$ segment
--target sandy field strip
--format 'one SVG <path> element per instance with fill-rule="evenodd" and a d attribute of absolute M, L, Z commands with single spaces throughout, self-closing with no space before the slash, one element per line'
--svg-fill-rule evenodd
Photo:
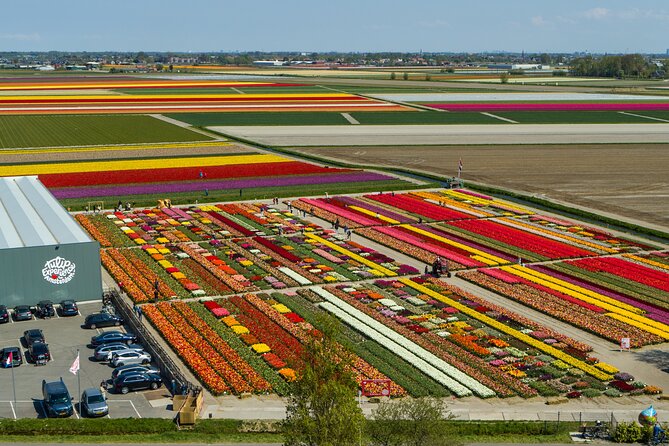
<path fill-rule="evenodd" d="M 664 101 L 668 100 L 667 96 L 652 96 L 624 94 L 571 93 L 566 92 L 544 93 L 534 93 L 503 92 L 499 93 L 398 93 L 370 94 L 369 96 L 378 99 L 397 102 L 485 102 L 509 102 L 542 101 L 653 101 L 657 100 Z"/>
<path fill-rule="evenodd" d="M 449 176 L 456 176 L 458 161 L 461 157 L 464 165 L 463 178 L 469 180 L 538 195 L 562 202 L 571 203 L 641 221 L 669 231 L 669 144 L 614 144 L 610 145 L 536 145 L 514 146 L 444 146 L 422 147 L 397 146 L 385 147 L 353 147 L 297 148 L 301 152 L 344 160 L 348 162 L 392 166 L 405 166 L 411 169 Z"/>
<path fill-rule="evenodd" d="M 578 144 L 601 143 L 669 143 L 669 124 L 651 123 L 645 124 L 540 124 L 486 125 L 391 125 L 345 126 L 220 126 L 208 127 L 210 130 L 251 140 L 267 145 L 282 146 L 352 146 L 385 145 L 504 144 Z"/>

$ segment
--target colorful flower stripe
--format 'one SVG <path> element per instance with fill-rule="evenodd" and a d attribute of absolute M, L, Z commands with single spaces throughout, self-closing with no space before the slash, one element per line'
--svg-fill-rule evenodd
<path fill-rule="evenodd" d="M 338 196 L 334 199 L 346 205 L 360 207 L 378 214 L 383 215 L 391 219 L 396 220 L 401 223 L 410 223 L 415 222 L 416 218 L 411 218 L 403 214 L 389 210 L 388 208 L 375 205 L 368 201 L 347 196 Z"/>
<path fill-rule="evenodd" d="M 552 259 L 559 259 L 571 257 L 583 257 L 596 255 L 596 253 L 541 236 L 536 234 L 532 234 L 522 230 L 508 227 L 496 222 L 489 220 L 464 220 L 445 223 L 488 238 L 528 251 L 532 252 L 544 257 Z"/>
<path fill-rule="evenodd" d="M 147 305 L 142 307 L 143 313 L 178 355 L 190 368 L 209 390 L 216 395 L 228 392 L 230 388 L 221 377 L 201 355 L 184 337 L 170 321 L 153 305 Z"/>
<path fill-rule="evenodd" d="M 398 276 L 395 272 L 388 269 L 348 250 L 338 245 L 311 233 L 305 233 L 306 237 L 324 245 L 347 256 L 356 261 L 370 267 L 374 270 L 388 277 Z"/>
<path fill-rule="evenodd" d="M 0 84 L 0 90 L 10 91 L 33 90 L 64 90 L 73 89 L 77 90 L 92 89 L 129 89 L 138 88 L 142 89 L 157 88 L 161 89 L 168 88 L 219 88 L 242 87 L 262 87 L 285 86 L 300 86 L 305 84 L 281 84 L 266 82 L 246 82 L 211 80 L 166 80 L 154 81 L 139 79 L 131 79 L 123 81 L 115 81 L 91 79 L 90 81 L 82 82 L 54 82 L 50 81 L 46 82 L 9 82 Z"/>
<path fill-rule="evenodd" d="M 495 220 L 510 226 L 528 230 L 530 232 L 537 232 L 551 237 L 552 238 L 558 238 L 569 242 L 575 244 L 586 246 L 590 248 L 600 250 L 609 253 L 613 253 L 618 252 L 618 249 L 611 248 L 595 243 L 560 233 L 556 231 L 550 230 L 520 221 L 516 219 L 502 218 Z"/>
<path fill-rule="evenodd" d="M 605 272 L 664 291 L 669 292 L 669 273 L 661 271 L 621 259 L 611 257 L 609 258 L 586 259 L 567 262 L 568 263 L 593 272 Z"/>
<path fill-rule="evenodd" d="M 461 236 L 462 232 L 442 226 L 436 227 L 426 224 L 421 225 L 414 225 L 414 226 L 441 237 L 445 237 L 452 241 L 457 242 L 462 244 L 479 250 L 490 255 L 501 258 L 508 262 L 513 262 L 517 261 L 517 257 L 500 251 L 500 250 L 485 245 L 479 240 L 470 240 Z M 467 251 L 463 251 L 462 255 L 468 255 Z M 451 229 L 452 232 L 446 232 L 446 229 Z"/>
<path fill-rule="evenodd" d="M 254 232 L 249 230 L 243 226 L 232 220 L 222 215 L 218 212 L 214 211 L 205 211 L 207 215 L 221 223 L 225 226 L 229 227 L 233 229 L 239 233 L 245 236 L 251 236 L 255 234 Z"/>
<path fill-rule="evenodd" d="M 425 200 L 430 200 L 435 202 L 442 206 L 450 208 L 454 208 L 460 212 L 476 217 L 485 217 L 494 216 L 495 214 L 485 211 L 479 208 L 475 208 L 468 204 L 443 195 L 432 192 L 427 192 L 417 191 L 408 193 L 410 196 L 419 197 Z"/>
<path fill-rule="evenodd" d="M 491 266 L 505 264 L 509 262 L 502 258 L 472 247 L 448 239 L 437 235 L 425 230 L 409 225 L 400 225 L 399 227 L 408 229 L 409 230 L 447 244 L 468 252 L 476 256 L 476 259 L 485 264 Z"/>
<path fill-rule="evenodd" d="M 105 250 L 100 251 L 101 262 L 104 267 L 113 277 L 121 289 L 127 293 L 133 301 L 137 303 L 148 302 L 149 298 L 135 283 L 135 282 L 122 266 L 118 264 L 114 258 Z"/>
<path fill-rule="evenodd" d="M 406 278 L 400 278 L 399 281 L 413 288 L 422 293 L 426 294 L 439 301 L 457 309 L 461 312 L 499 331 L 509 335 L 547 354 L 563 361 L 575 367 L 600 380 L 605 381 L 611 380 L 612 376 L 545 343 L 537 340 L 532 337 L 499 322 L 471 308 L 430 289 L 411 280 Z"/>
<path fill-rule="evenodd" d="M 91 161 L 56 163 L 23 164 L 8 166 L 0 166 L 0 176 L 6 176 L 77 173 L 82 172 L 97 172 L 127 170 L 139 170 L 146 169 L 149 162 L 152 169 L 186 167 L 205 168 L 203 167 L 261 163 L 283 163 L 291 160 L 281 156 L 269 154 L 254 154 L 250 155 L 238 155 L 168 158 L 156 158 L 148 160 Z"/>
<path fill-rule="evenodd" d="M 262 237 L 257 236 L 253 238 L 257 243 L 261 244 L 271 250 L 278 254 L 287 260 L 291 262 L 299 263 L 302 260 L 282 247 L 275 244 L 271 241 Z"/>
<path fill-rule="evenodd" d="M 202 192 L 205 188 L 211 191 L 216 190 L 259 188 L 268 187 L 281 187 L 323 184 L 350 183 L 378 181 L 387 181 L 393 178 L 384 175 L 368 172 L 354 171 L 350 173 L 338 173 L 327 175 L 311 175 L 268 178 L 247 179 L 220 181 L 199 181 L 176 183 L 165 183 L 141 185 L 126 185 L 103 187 L 89 187 L 56 189 L 50 190 L 57 199 L 114 196 L 152 194 L 165 194 L 185 192 Z"/>
<path fill-rule="evenodd" d="M 348 220 L 350 220 L 364 226 L 371 226 L 379 224 L 378 220 L 372 219 L 348 210 L 344 208 L 331 203 L 324 199 L 313 199 L 303 198 L 300 200 L 312 206 L 316 206 L 331 213 L 335 214 Z"/>
<path fill-rule="evenodd" d="M 641 262 L 655 267 L 660 269 L 669 270 L 669 264 L 666 264 L 659 262 L 643 257 L 631 254 L 625 254 L 623 257 L 629 258 L 638 262 Z"/>
<path fill-rule="evenodd" d="M 270 384 L 263 378 L 226 342 L 191 308 L 185 302 L 174 302 L 173 307 L 179 311 L 185 320 L 189 322 L 214 348 L 217 352 L 221 354 L 236 371 L 253 387 L 254 391 L 263 392 L 271 390 Z"/>
<path fill-rule="evenodd" d="M 446 189 L 441 191 L 442 194 L 458 199 L 467 201 L 486 206 L 494 207 L 521 215 L 533 215 L 534 212 L 522 206 L 511 203 L 507 201 L 500 200 L 489 197 L 479 196 L 475 196 L 469 193 L 465 193 L 460 189 Z"/>
<path fill-rule="evenodd" d="M 88 217 L 84 214 L 77 214 L 74 216 L 77 221 L 93 238 L 99 242 L 101 247 L 110 247 L 113 245 L 109 240 Z"/>
<path fill-rule="evenodd" d="M 669 103 L 515 103 L 511 104 L 487 103 L 478 103 L 438 104 L 430 103 L 425 105 L 434 108 L 452 111 L 471 112 L 536 111 L 648 111 L 669 110 Z"/>
<path fill-rule="evenodd" d="M 206 179 L 218 179 L 256 177 L 280 176 L 350 172 L 348 169 L 332 169 L 296 161 L 288 161 L 279 163 L 262 163 L 210 166 L 205 169 L 198 167 L 153 168 L 131 170 L 119 170 L 69 173 L 61 174 L 40 174 L 40 181 L 48 188 L 104 185 L 115 184 L 190 181 L 198 179 L 201 171 L 206 175 Z"/>
<path fill-rule="evenodd" d="M 346 93 L 292 93 L 290 94 L 181 94 L 137 95 L 46 95 L 0 96 L 0 105 L 13 104 L 69 104 L 76 103 L 80 104 L 101 103 L 129 103 L 146 102 L 150 103 L 159 102 L 233 102 L 284 101 L 339 101 L 343 100 L 350 101 L 371 101 L 367 98 Z"/>
<path fill-rule="evenodd" d="M 418 199 L 405 194 L 381 194 L 371 195 L 365 195 L 365 198 L 389 205 L 421 216 L 435 220 L 452 220 L 473 218 L 472 216 Z"/>

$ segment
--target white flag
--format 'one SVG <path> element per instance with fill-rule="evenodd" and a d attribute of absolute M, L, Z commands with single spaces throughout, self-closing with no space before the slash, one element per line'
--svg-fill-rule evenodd
<path fill-rule="evenodd" d="M 78 372 L 80 368 L 80 363 L 79 354 L 78 352 L 77 356 L 71 366 L 69 370 L 72 374 L 77 375 Z"/>

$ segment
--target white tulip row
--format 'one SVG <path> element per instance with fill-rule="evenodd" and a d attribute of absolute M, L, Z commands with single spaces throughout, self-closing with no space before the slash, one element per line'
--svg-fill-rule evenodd
<path fill-rule="evenodd" d="M 417 344 L 382 324 L 320 287 L 313 287 L 313 291 L 326 300 L 321 306 L 351 326 L 403 358 L 459 396 L 469 396 L 473 392 L 480 397 L 491 397 L 496 395 L 494 391 L 459 370 Z"/>
<path fill-rule="evenodd" d="M 287 267 L 278 267 L 277 269 L 291 278 L 296 281 L 300 285 L 309 285 L 313 283 L 308 279 L 302 276 L 291 269 Z"/>

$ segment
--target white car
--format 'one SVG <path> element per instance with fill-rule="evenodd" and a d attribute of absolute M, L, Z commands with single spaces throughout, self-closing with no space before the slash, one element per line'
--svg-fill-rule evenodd
<path fill-rule="evenodd" d="M 117 367 L 125 365 L 134 364 L 149 364 L 152 358 L 150 354 L 146 352 L 133 350 L 121 350 L 123 351 L 114 352 L 110 361 L 110 365 Z"/>

